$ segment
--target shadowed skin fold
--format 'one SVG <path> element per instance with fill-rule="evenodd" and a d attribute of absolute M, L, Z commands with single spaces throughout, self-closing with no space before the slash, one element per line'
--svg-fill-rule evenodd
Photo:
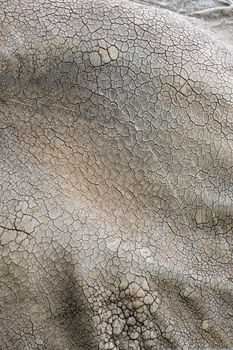
<path fill-rule="evenodd" d="M 233 225 L 233 79 L 232 52 L 188 19 L 166 10 L 125 1 L 109 0 L 70 1 L 44 0 L 0 0 L 0 262 L 0 350 L 88 350 L 233 349 L 232 233 Z"/>

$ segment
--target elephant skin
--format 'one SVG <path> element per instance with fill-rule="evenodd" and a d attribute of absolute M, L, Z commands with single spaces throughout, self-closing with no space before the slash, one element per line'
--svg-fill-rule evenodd
<path fill-rule="evenodd" d="M 163 9 L 127 1 L 105 0 L 0 0 L 0 267 L 0 350 L 82 350 L 233 349 L 232 231 L 233 227 L 233 58 L 231 50 L 188 18 Z"/>

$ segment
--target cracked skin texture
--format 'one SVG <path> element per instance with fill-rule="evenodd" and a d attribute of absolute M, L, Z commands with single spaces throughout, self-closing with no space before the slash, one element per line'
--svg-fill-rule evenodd
<path fill-rule="evenodd" d="M 2 0 L 0 19 L 0 218 L 0 350 L 14 350 L 207 349 L 233 349 L 232 243 L 233 211 L 232 200 L 233 132 L 233 96 L 232 53 L 185 18 L 168 11 L 126 2 L 93 0 L 89 1 Z"/>

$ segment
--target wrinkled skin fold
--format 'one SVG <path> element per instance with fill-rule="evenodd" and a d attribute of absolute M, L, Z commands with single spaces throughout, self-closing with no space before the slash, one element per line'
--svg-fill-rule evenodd
<path fill-rule="evenodd" d="M 232 239 L 233 217 L 232 195 L 233 191 L 232 169 L 233 163 L 233 58 L 230 50 L 183 17 L 168 11 L 130 2 L 93 0 L 61 1 L 1 0 L 0 5 L 0 216 L 0 346 L 2 350 L 189 349 L 233 349 Z"/>

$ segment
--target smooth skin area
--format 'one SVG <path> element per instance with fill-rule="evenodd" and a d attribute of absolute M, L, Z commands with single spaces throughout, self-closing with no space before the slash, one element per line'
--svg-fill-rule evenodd
<path fill-rule="evenodd" d="M 233 57 L 231 51 L 188 19 L 166 10 L 130 2 L 113 0 L 36 0 L 0 0 L 0 267 L 0 350 L 94 350 L 233 349 L 232 231 L 233 227 Z"/>

